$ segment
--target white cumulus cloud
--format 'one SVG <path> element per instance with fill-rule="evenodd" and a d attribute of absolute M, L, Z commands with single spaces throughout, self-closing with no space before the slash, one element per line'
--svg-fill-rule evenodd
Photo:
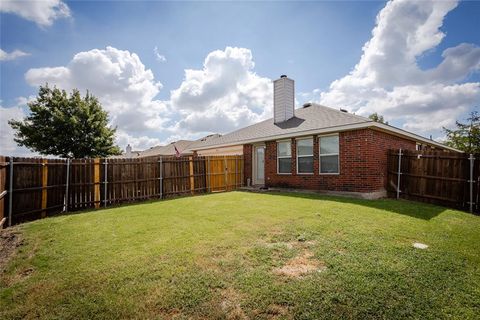
<path fill-rule="evenodd" d="M 1 49 L 0 50 L 0 61 L 7 61 L 14 60 L 18 58 L 30 55 L 30 54 L 20 50 L 15 50 L 9 53 Z"/>
<path fill-rule="evenodd" d="M 0 12 L 10 13 L 18 15 L 25 19 L 35 22 L 39 26 L 43 27 L 52 25 L 55 20 L 62 18 L 67 18 L 71 16 L 70 8 L 62 0 L 38 0 L 34 1 L 20 0 L 2 0 L 0 3 Z"/>
<path fill-rule="evenodd" d="M 69 91 L 76 88 L 84 92 L 88 90 L 99 99 L 103 106 L 109 113 L 111 121 L 118 129 L 135 134 L 156 131 L 161 127 L 166 119 L 167 108 L 164 102 L 154 99 L 162 87 L 161 82 L 155 81 L 152 71 L 146 68 L 136 54 L 110 47 L 103 50 L 98 49 L 77 53 L 67 66 L 28 69 L 25 75 L 27 83 L 36 87 L 48 83 Z"/>
<path fill-rule="evenodd" d="M 146 136 L 145 135 L 139 136 L 133 136 L 124 131 L 119 131 L 116 135 L 116 139 L 119 146 L 122 146 L 123 150 L 129 143 L 132 148 L 132 150 L 136 151 L 140 151 L 145 150 L 153 146 L 155 146 L 165 143 L 157 138 Z"/>
<path fill-rule="evenodd" d="M 70 91 L 75 88 L 84 93 L 88 90 L 98 98 L 109 115 L 112 125 L 117 127 L 117 143 L 123 148 L 129 143 L 135 148 L 140 149 L 149 147 L 160 142 L 157 138 L 152 138 L 162 131 L 170 116 L 166 103 L 155 98 L 162 87 L 161 83 L 156 81 L 151 70 L 147 69 L 135 53 L 110 47 L 104 49 L 98 49 L 77 53 L 66 66 L 35 68 L 28 70 L 25 75 L 27 83 L 35 87 L 48 83 L 49 85 Z"/>
<path fill-rule="evenodd" d="M 182 119 L 177 125 L 177 129 L 189 132 L 209 132 L 214 131 L 227 132 L 253 123 L 271 117 L 273 104 L 272 90 L 272 84 L 270 79 L 258 75 L 253 71 L 254 63 L 251 51 L 245 48 L 228 47 L 223 50 L 217 50 L 208 54 L 204 62 L 203 69 L 198 70 L 186 69 L 184 80 L 179 87 L 171 92 L 171 107 L 182 115 Z"/>
<path fill-rule="evenodd" d="M 14 140 L 14 131 L 7 122 L 10 120 L 19 120 L 23 119 L 26 115 L 21 105 L 22 105 L 24 101 L 23 99 L 19 99 L 18 104 L 12 107 L 3 107 L 0 102 L 0 135 L 3 139 L 0 139 L 0 155 L 9 156 L 30 156 L 35 155 L 27 149 L 23 147 L 19 147 Z"/>
<path fill-rule="evenodd" d="M 376 25 L 372 32 L 372 38 L 364 45 L 362 58 L 348 75 L 331 83 L 329 90 L 320 94 L 320 102 L 326 105 L 343 107 L 363 115 L 379 112 L 389 120 L 397 119 L 404 122 L 404 129 L 425 132 L 453 124 L 454 120 L 480 100 L 480 83 L 462 83 L 471 73 L 480 70 L 480 48 L 472 44 L 463 43 L 443 51 L 441 63 L 432 69 L 422 70 L 418 64 L 418 59 L 436 48 L 445 36 L 440 29 L 447 14 L 457 6 L 457 1 L 418 1 L 401 0 L 388 2 L 377 16 Z"/>
<path fill-rule="evenodd" d="M 155 79 L 152 71 L 146 68 L 135 53 L 110 47 L 105 49 L 98 49 L 77 53 L 67 65 L 54 67 L 36 68 L 28 70 L 25 75 L 27 83 L 35 87 L 48 83 L 69 91 L 76 87 L 83 92 L 88 90 L 99 99 L 103 106 L 109 113 L 112 124 L 117 127 L 117 142 L 123 148 L 129 143 L 135 149 L 145 149 L 149 147 L 178 139 L 194 139 L 206 134 L 219 132 L 224 133 L 270 117 L 272 113 L 272 85 L 270 79 L 261 77 L 254 72 L 254 64 L 251 51 L 247 49 L 229 47 L 211 52 L 205 59 L 203 68 L 199 70 L 185 69 L 185 78 L 178 88 L 170 92 L 170 100 L 162 101 L 155 98 L 163 86 Z"/>

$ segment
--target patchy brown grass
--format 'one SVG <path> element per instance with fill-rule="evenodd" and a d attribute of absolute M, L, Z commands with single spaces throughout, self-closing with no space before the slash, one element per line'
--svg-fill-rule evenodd
<path fill-rule="evenodd" d="M 17 228 L 10 228 L 6 229 L 0 229 L 0 272 L 3 272 L 8 263 L 13 257 L 17 252 L 18 248 L 23 244 L 23 239 L 21 234 Z"/>
<path fill-rule="evenodd" d="M 182 312 L 178 309 L 173 309 L 169 310 L 160 310 L 159 314 L 156 314 L 162 318 L 160 319 L 180 319 L 183 317 Z"/>
<path fill-rule="evenodd" d="M 148 203 L 48 218 L 18 226 L 24 243 L 20 246 L 14 236 L 2 240 L 15 250 L 5 271 L 0 274 L 0 319 L 231 319 L 438 319 L 477 319 L 480 313 L 478 285 L 480 281 L 479 217 L 451 210 L 439 211 L 437 207 L 403 201 L 370 201 L 311 196 L 269 195 L 232 192 Z M 414 241 L 431 245 L 432 250 L 417 250 L 411 246 Z M 450 224 L 451 219 L 462 219 L 462 224 Z M 315 214 L 321 210 L 321 219 Z"/>
<path fill-rule="evenodd" d="M 293 319 L 293 318 L 289 313 L 288 307 L 276 304 L 272 304 L 268 306 L 267 311 L 267 315 L 268 319 Z"/>
<path fill-rule="evenodd" d="M 10 287 L 25 280 L 34 274 L 36 270 L 30 263 L 30 262 L 35 256 L 37 249 L 37 242 L 32 246 L 28 246 L 18 226 L 5 229 L 0 229 L 0 274 L 3 274 L 2 280 L 4 285 Z M 7 269 L 10 260 L 14 260 L 18 256 L 22 257 L 26 263 L 16 264 L 8 270 Z M 28 250 L 28 254 L 25 254 L 25 250 Z"/>
<path fill-rule="evenodd" d="M 287 241 L 273 242 L 261 241 L 262 245 L 268 248 L 284 248 L 288 249 L 303 248 L 311 247 L 316 245 L 318 243 L 314 240 L 309 240 L 307 241 Z"/>
<path fill-rule="evenodd" d="M 308 250 L 304 250 L 301 254 L 288 261 L 283 267 L 274 269 L 274 273 L 280 275 L 289 277 L 298 278 L 306 275 L 313 272 L 321 272 L 327 269 L 323 262 L 313 259 L 313 253 Z"/>
<path fill-rule="evenodd" d="M 222 299 L 220 303 L 220 307 L 222 311 L 226 314 L 226 318 L 230 320 L 234 320 L 249 319 L 241 307 L 240 303 L 241 297 L 238 292 L 231 288 L 228 288 L 221 291 L 221 297 Z"/>

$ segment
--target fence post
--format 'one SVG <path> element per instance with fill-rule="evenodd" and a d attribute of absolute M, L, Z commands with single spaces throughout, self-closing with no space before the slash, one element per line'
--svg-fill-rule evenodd
<path fill-rule="evenodd" d="M 211 192 L 210 185 L 210 177 L 209 173 L 210 171 L 210 158 L 208 155 L 206 158 L 206 167 L 205 174 L 206 174 L 205 178 L 206 182 L 206 186 L 207 192 Z"/>
<path fill-rule="evenodd" d="M 240 186 L 243 187 L 244 181 L 243 173 L 244 161 L 244 156 L 242 155 L 240 159 L 241 159 L 240 173 L 240 177 L 241 181 Z"/>
<path fill-rule="evenodd" d="M 472 212 L 473 212 L 473 182 L 474 182 L 473 178 L 474 164 L 475 158 L 472 153 L 469 157 L 470 168 L 469 191 L 469 200 L 470 198 L 469 205 L 469 211 Z"/>
<path fill-rule="evenodd" d="M 239 188 L 238 187 L 237 179 L 238 173 L 238 158 L 239 157 L 235 156 L 235 189 Z"/>
<path fill-rule="evenodd" d="M 13 225 L 12 224 L 12 220 L 13 196 L 13 172 L 14 168 L 13 163 L 13 157 L 10 157 L 9 160 L 10 171 L 9 174 L 9 189 L 8 194 L 9 192 L 9 214 L 8 212 L 9 226 Z"/>
<path fill-rule="evenodd" d="M 225 177 L 225 190 L 228 191 L 228 168 L 226 156 L 224 156 Z"/>
<path fill-rule="evenodd" d="M 65 198 L 65 203 L 64 212 L 68 212 L 69 198 L 69 184 L 70 166 L 70 160 L 71 159 L 67 158 L 67 162 L 66 167 L 67 165 L 66 172 L 66 179 Z"/>
<path fill-rule="evenodd" d="M 401 164 L 402 150 L 400 147 L 398 155 L 398 164 L 397 181 L 397 191 L 396 198 L 399 199 L 400 195 L 400 186 L 401 178 L 400 178 L 402 173 L 401 172 Z"/>
<path fill-rule="evenodd" d="M 94 162 L 94 206 L 97 210 L 100 206 L 100 159 L 95 157 Z"/>
<path fill-rule="evenodd" d="M 195 187 L 194 182 L 194 168 L 193 159 L 191 155 L 189 158 L 189 167 L 190 183 L 190 187 L 191 193 L 193 196 Z"/>
<path fill-rule="evenodd" d="M 104 160 L 104 206 L 106 209 L 107 205 L 107 193 L 108 181 L 107 177 L 108 161 L 106 157 Z"/>
<path fill-rule="evenodd" d="M 43 158 L 42 163 L 42 199 L 41 206 L 42 210 L 41 215 L 42 218 L 45 218 L 47 214 L 46 209 L 47 208 L 48 192 L 47 188 L 48 184 L 48 160 Z"/>
<path fill-rule="evenodd" d="M 159 166 L 159 191 L 160 199 L 164 198 L 163 197 L 163 163 L 162 158 L 160 155 Z"/>

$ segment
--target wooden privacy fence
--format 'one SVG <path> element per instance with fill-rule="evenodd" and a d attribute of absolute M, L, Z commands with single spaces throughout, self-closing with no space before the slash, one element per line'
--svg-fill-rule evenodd
<path fill-rule="evenodd" d="M 5 157 L 1 156 L 0 157 L 0 229 L 2 228 L 6 220 L 6 218 L 4 214 L 5 202 L 5 198 L 7 194 L 6 185 L 6 177 L 7 171 L 6 173 L 7 162 L 5 162 Z"/>
<path fill-rule="evenodd" d="M 478 213 L 480 209 L 479 199 L 480 191 L 480 155 L 472 155 L 460 153 L 437 151 L 410 151 L 399 149 L 401 150 L 390 150 L 388 154 L 388 174 L 387 189 L 389 196 L 427 202 L 447 206 Z"/>
<path fill-rule="evenodd" d="M 0 219 L 5 217 L 9 225 L 53 215 L 62 212 L 104 207 L 129 202 L 151 199 L 163 199 L 183 195 L 190 195 L 209 192 L 230 191 L 243 186 L 243 156 L 210 156 L 208 157 L 159 157 L 120 159 L 51 159 L 8 157 L 0 157 L 0 192 Z"/>

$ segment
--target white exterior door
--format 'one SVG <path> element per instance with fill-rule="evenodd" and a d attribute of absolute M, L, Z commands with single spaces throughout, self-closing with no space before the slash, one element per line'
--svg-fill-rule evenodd
<path fill-rule="evenodd" d="M 253 180 L 254 184 L 259 185 L 264 185 L 265 181 L 265 146 L 256 146 L 254 152 L 254 178 Z"/>

